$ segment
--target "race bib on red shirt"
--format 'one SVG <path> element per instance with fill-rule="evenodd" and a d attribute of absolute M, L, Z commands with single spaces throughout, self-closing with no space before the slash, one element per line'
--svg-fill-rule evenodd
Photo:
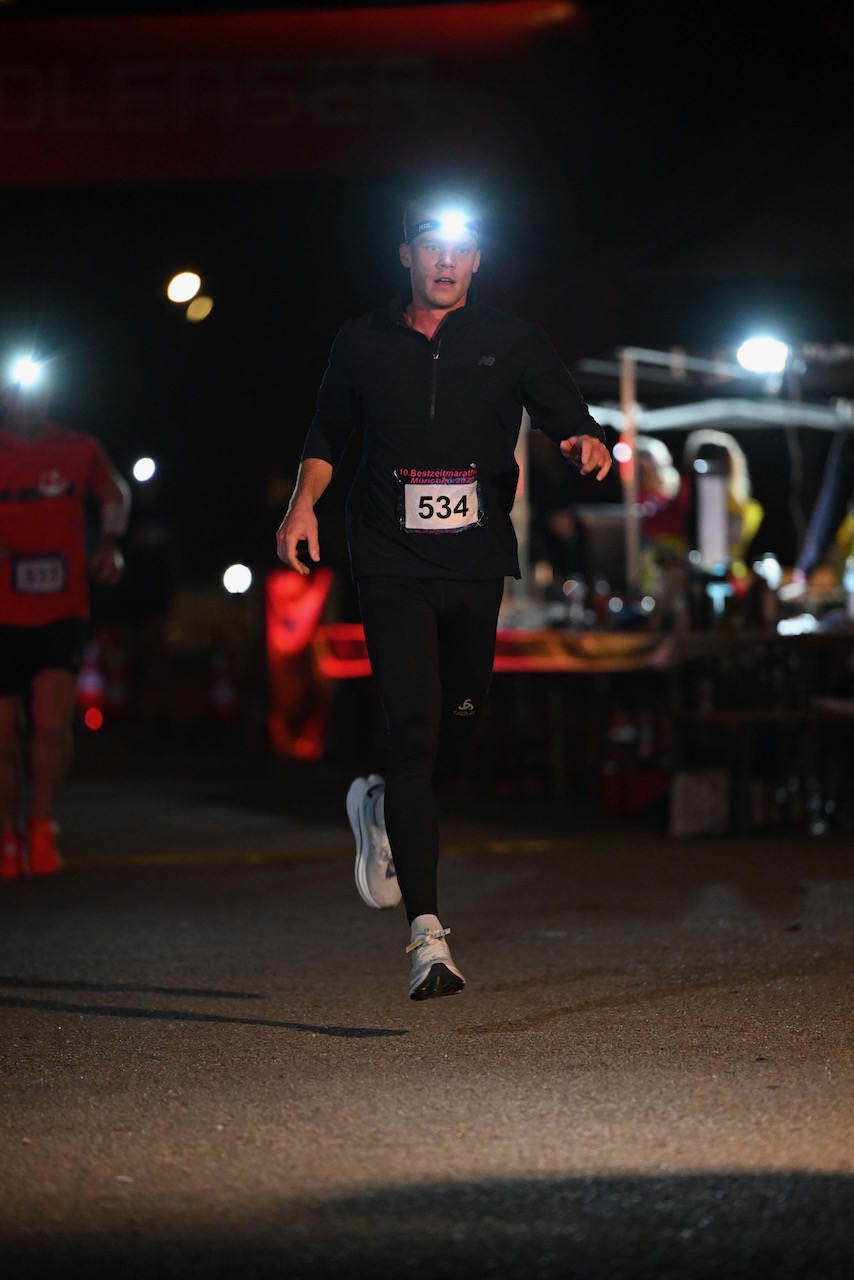
<path fill-rule="evenodd" d="M 26 595 L 47 595 L 61 593 L 66 589 L 68 577 L 66 559 L 62 554 L 24 555 L 14 556 L 12 560 L 12 586 L 16 593 Z"/>

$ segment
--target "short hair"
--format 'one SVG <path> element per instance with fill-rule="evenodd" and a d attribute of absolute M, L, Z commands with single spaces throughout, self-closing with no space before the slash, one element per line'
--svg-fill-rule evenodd
<path fill-rule="evenodd" d="M 476 238 L 480 239 L 481 219 L 478 209 L 470 199 L 458 192 L 442 190 L 425 193 L 409 202 L 404 211 L 403 218 L 403 231 L 404 241 L 408 243 L 421 232 L 418 229 L 420 223 L 433 220 L 428 216 L 444 209 L 451 209 L 462 214 L 467 228 Z"/>

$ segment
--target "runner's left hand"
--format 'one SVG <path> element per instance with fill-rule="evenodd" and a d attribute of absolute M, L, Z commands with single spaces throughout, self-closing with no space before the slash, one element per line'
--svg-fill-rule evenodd
<path fill-rule="evenodd" d="M 576 435 L 559 442 L 561 451 L 572 463 L 578 466 L 582 474 L 587 475 L 595 472 L 595 477 L 599 482 L 610 472 L 612 460 L 610 453 L 604 443 L 595 437 L 587 435 Z"/>
<path fill-rule="evenodd" d="M 95 551 L 90 562 L 90 572 L 95 580 L 106 585 L 112 585 L 118 581 L 124 570 L 124 560 L 121 550 L 113 537 L 105 536 Z"/>

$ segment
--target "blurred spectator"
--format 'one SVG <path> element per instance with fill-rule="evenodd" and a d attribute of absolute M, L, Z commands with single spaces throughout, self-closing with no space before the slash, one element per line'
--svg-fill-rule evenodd
<path fill-rule="evenodd" d="M 656 437 L 637 435 L 634 442 L 634 458 L 637 502 L 642 509 L 641 526 L 641 589 L 665 605 L 665 598 L 673 593 L 673 583 L 665 583 L 671 565 L 683 563 L 689 549 L 688 538 L 691 490 L 689 485 L 683 483 L 667 445 Z"/>
<path fill-rule="evenodd" d="M 731 566 L 737 573 L 742 570 L 750 546 L 762 523 L 765 511 L 752 495 L 751 484 L 746 456 L 733 436 L 720 430 L 704 428 L 690 433 L 685 442 L 682 458 L 683 487 L 691 494 L 695 465 L 699 461 L 721 461 L 725 464 L 727 480 L 728 540 Z"/>
<path fill-rule="evenodd" d="M 130 491 L 95 439 L 52 422 L 48 416 L 48 392 L 42 381 L 31 387 L 18 382 L 0 389 L 0 827 L 2 831 L 1 879 L 13 879 L 27 869 L 31 875 L 49 875 L 61 870 L 54 813 L 59 785 L 69 757 L 77 680 L 90 608 L 88 574 L 108 584 L 118 580 L 124 567 L 117 539 L 126 528 L 130 504 Z M 21 829 L 22 812 L 18 768 L 19 741 L 29 713 L 29 811 L 26 842 Z M 101 510 L 100 536 L 87 563 L 86 508 L 92 498 Z"/>
<path fill-rule="evenodd" d="M 819 491 L 809 520 L 802 547 L 797 557 L 794 578 L 802 584 L 828 559 L 836 579 L 841 578 L 846 559 L 850 557 L 854 548 L 854 516 L 849 509 L 854 489 L 854 432 L 846 431 L 835 435 L 827 458 Z"/>
<path fill-rule="evenodd" d="M 644 539 L 659 548 L 683 555 L 688 549 L 687 523 L 690 490 L 682 484 L 680 474 L 665 443 L 658 438 L 640 435 L 634 441 L 634 454 L 636 473 L 637 501 L 643 507 L 642 527 Z"/>

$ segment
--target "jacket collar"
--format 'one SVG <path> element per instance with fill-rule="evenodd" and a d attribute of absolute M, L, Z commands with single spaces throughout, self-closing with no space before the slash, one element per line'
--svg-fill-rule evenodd
<path fill-rule="evenodd" d="M 386 311 L 387 317 L 398 325 L 406 325 L 404 314 L 405 309 L 413 299 L 411 289 L 408 284 L 404 289 L 393 298 L 387 306 Z M 474 279 L 469 288 L 465 306 L 457 309 L 449 314 L 442 323 L 443 327 L 452 319 L 454 326 L 472 317 L 478 306 L 478 300 Z"/>

